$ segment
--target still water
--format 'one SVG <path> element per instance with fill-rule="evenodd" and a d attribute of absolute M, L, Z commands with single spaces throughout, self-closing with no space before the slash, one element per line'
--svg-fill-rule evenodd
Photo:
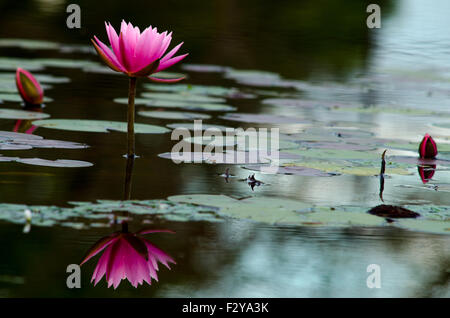
<path fill-rule="evenodd" d="M 358 150 L 379 150 L 381 140 L 416 144 L 426 132 L 435 133 L 439 145 L 450 144 L 449 125 L 449 106 L 450 64 L 449 1 L 435 1 L 432 6 L 424 0 L 380 1 L 382 12 L 382 29 L 370 30 L 366 27 L 366 4 L 354 1 L 286 1 L 282 4 L 268 1 L 190 1 L 185 3 L 129 1 L 126 7 L 119 1 L 109 1 L 107 5 L 81 0 L 82 26 L 81 30 L 68 30 L 65 25 L 67 1 L 0 1 L 2 39 L 39 40 L 37 47 L 0 42 L 0 68 L 3 73 L 14 72 L 17 63 L 36 62 L 27 65 L 34 74 L 52 76 L 45 93 L 50 99 L 44 110 L 51 118 L 126 121 L 126 106 L 113 100 L 127 96 L 127 79 L 100 65 L 89 44 L 92 34 L 106 40 L 103 21 L 110 21 L 116 28 L 123 17 L 142 27 L 150 24 L 174 31 L 174 43 L 185 41 L 180 53 L 189 52 L 189 58 L 169 71 L 187 74 L 186 84 L 232 88 L 253 98 L 226 97 L 226 104 L 236 108 L 236 113 L 262 114 L 301 118 L 305 123 L 294 125 L 231 121 L 221 118 L 226 112 L 201 112 L 212 116 L 206 123 L 234 127 L 279 127 L 283 134 L 303 142 L 329 142 L 329 129 L 349 137 Z M 388 227 L 324 227 L 282 226 L 240 219 L 227 219 L 222 222 L 174 220 L 136 216 L 129 223 L 133 231 L 148 226 L 173 230 L 176 235 L 152 234 L 152 242 L 171 255 L 177 263 L 170 271 L 161 265 L 158 282 L 135 289 L 123 280 L 117 290 L 107 288 L 104 280 L 95 287 L 89 282 L 95 265 L 93 260 L 82 267 L 82 289 L 66 288 L 66 265 L 79 262 L 93 243 L 118 229 L 104 220 L 101 226 L 88 226 L 92 220 L 81 217 L 71 221 L 86 224 L 81 228 L 57 223 L 51 226 L 32 226 L 28 234 L 23 234 L 23 222 L 0 221 L 0 297 L 418 297 L 449 297 L 450 239 L 448 235 Z M 169 151 L 174 143 L 168 134 L 137 134 L 135 146 L 140 157 L 134 164 L 131 198 L 135 200 L 165 199 L 173 195 L 222 194 L 238 198 L 248 197 L 290 199 L 321 206 L 351 206 L 365 209 L 380 204 L 378 177 L 349 173 L 328 177 L 255 173 L 265 184 L 252 190 L 246 183 L 238 180 L 254 173 L 239 166 L 200 164 L 176 164 L 157 155 Z M 124 194 L 126 137 L 120 132 L 98 133 L 49 129 L 40 126 L 33 134 L 47 138 L 89 144 L 87 149 L 57 149 L 1 150 L 1 156 L 34 158 L 83 160 L 94 164 L 86 168 L 61 168 L 27 165 L 14 162 L 0 162 L 0 203 L 68 207 L 72 201 L 122 200 Z M 385 180 L 384 199 L 386 204 L 422 206 L 450 206 L 450 173 L 447 165 L 439 166 L 431 184 L 422 182 L 415 166 L 412 174 L 394 174 Z M 358 111 L 332 111 L 332 107 L 292 107 L 279 99 L 292 99 L 350 106 Z M 381 289 L 368 289 L 366 283 L 368 264 L 379 264 L 382 270 Z M 181 121 L 137 116 L 137 122 L 161 126 Z M 0 118 L 0 131 L 13 131 L 15 120 Z M 228 166 L 236 177 L 227 182 L 219 176 Z M 46 61 L 42 59 L 74 60 L 75 67 Z M 20 102 L 4 100 L 2 107 L 20 109 Z M 412 157 L 410 149 L 392 150 L 393 155 Z M 152 91 L 143 81 L 139 81 L 138 94 Z M 165 110 L 160 107 L 138 105 L 137 110 Z M 413 115 L 389 110 L 406 107 Z M 441 159 L 450 159 L 448 151 L 441 151 Z M 314 137 L 302 139 L 305 130 Z M 244 76 L 239 70 L 253 70 Z M 380 107 L 382 111 L 373 111 L 372 105 Z M 58 43 L 55 47 L 42 42 Z M 279 101 L 267 102 L 271 97 Z"/>

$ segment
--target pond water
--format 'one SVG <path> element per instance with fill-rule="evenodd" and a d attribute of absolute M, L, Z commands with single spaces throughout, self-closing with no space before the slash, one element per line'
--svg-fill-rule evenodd
<path fill-rule="evenodd" d="M 82 28 L 76 31 L 65 28 L 67 2 L 61 1 L 7 1 L 1 4 L 0 82 L 0 297 L 450 297 L 450 126 L 449 1 L 439 0 L 430 5 L 424 0 L 379 1 L 382 11 L 382 28 L 370 30 L 366 27 L 366 3 L 344 1 L 286 1 L 281 5 L 267 1 L 190 1 L 186 4 L 131 2 L 125 9 L 118 1 L 109 1 L 109 6 L 81 0 Z M 86 124 L 81 132 L 81 120 L 126 122 L 127 79 L 103 66 L 88 42 L 93 33 L 105 40 L 104 20 L 118 26 L 122 17 L 142 27 L 150 24 L 174 31 L 174 43 L 185 41 L 181 53 L 189 52 L 189 58 L 167 71 L 188 76 L 181 84 L 160 84 L 138 81 L 136 122 L 168 129 L 141 127 L 144 133 L 136 134 L 137 159 L 131 169 L 123 155 L 126 151 L 126 135 L 110 123 Z M 171 229 L 176 234 L 152 234 L 147 237 L 176 261 L 169 271 L 161 265 L 158 282 L 135 289 L 124 280 L 116 290 L 107 287 L 104 279 L 95 287 L 90 282 L 96 259 L 82 266 L 82 289 L 66 288 L 67 265 L 80 263 L 86 252 L 99 239 L 119 229 L 113 222 L 114 214 L 118 220 L 128 218 L 132 232 L 144 227 Z M 280 129 L 281 167 L 278 174 L 263 174 L 258 165 L 230 165 L 210 162 L 176 164 L 160 154 L 170 152 L 175 142 L 170 139 L 170 128 L 193 123 L 193 118 L 203 118 L 203 124 L 231 127 L 276 127 Z M 22 106 L 13 82 L 16 66 L 32 71 L 43 84 L 47 100 L 42 113 L 17 113 Z M 422 214 L 418 219 L 390 222 L 366 212 L 381 203 L 402 206 Z M 439 146 L 438 161 L 424 163 L 417 160 L 418 146 L 425 132 L 431 134 Z M 381 265 L 381 289 L 371 289 L 366 286 L 368 264 Z M 383 196 L 379 196 L 381 154 L 387 148 Z M 252 174 L 263 183 L 252 188 L 243 180 Z M 24 232 L 26 208 L 32 211 L 31 227 Z M 130 185 L 132 202 L 120 203 Z M 233 177 L 226 180 L 222 175 L 228 167 Z M 7 135 L 13 131 L 41 136 Z M 132 174 L 132 184 L 125 182 L 127 172 Z"/>

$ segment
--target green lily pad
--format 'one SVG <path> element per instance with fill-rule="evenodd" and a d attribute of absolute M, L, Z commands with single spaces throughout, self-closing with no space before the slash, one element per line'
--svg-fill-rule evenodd
<path fill-rule="evenodd" d="M 53 160 L 49 160 L 38 158 L 28 158 L 10 157 L 6 157 L 0 156 L 0 162 L 16 162 L 25 164 L 30 165 L 34 165 L 50 167 L 59 167 L 70 168 L 89 167 L 94 165 L 90 162 L 75 160 L 67 160 L 63 159 Z"/>
<path fill-rule="evenodd" d="M 183 92 L 184 93 L 142 93 L 143 97 L 150 100 L 157 100 L 177 101 L 187 103 L 222 103 L 226 101 L 225 99 L 217 97 L 213 97 Z"/>
<path fill-rule="evenodd" d="M 385 222 L 377 217 L 361 213 L 357 213 L 342 211 L 333 211 L 328 208 L 315 208 L 311 205 L 298 201 L 281 198 L 258 198 L 252 197 L 239 200 L 222 195 L 182 195 L 169 197 L 170 201 L 211 206 L 219 208 L 219 215 L 233 218 L 244 219 L 271 224 L 288 225 L 312 225 L 335 226 L 368 226 L 381 225 Z"/>
<path fill-rule="evenodd" d="M 393 141 L 385 144 L 386 148 L 394 148 L 408 150 L 414 151 L 418 151 L 419 147 L 420 141 L 416 143 L 412 142 L 409 142 Z M 450 144 L 446 143 L 440 143 L 436 146 L 438 146 L 438 151 L 441 152 L 450 152 Z"/>
<path fill-rule="evenodd" d="M 144 105 L 149 107 L 168 108 L 178 108 L 187 110 L 198 111 L 233 111 L 237 108 L 224 104 L 218 104 L 198 103 L 192 103 L 181 101 L 157 100 L 148 99 L 144 98 L 135 98 L 135 105 Z M 128 104 L 128 98 L 117 98 L 113 101 L 120 104 Z"/>
<path fill-rule="evenodd" d="M 83 149 L 88 147 L 87 145 L 73 142 L 45 139 L 40 136 L 28 134 L 4 131 L 0 131 L 0 150 L 23 150 L 35 148 L 48 148 L 71 149 Z"/>
<path fill-rule="evenodd" d="M 442 116 L 450 116 L 450 114 L 440 113 L 438 112 L 421 109 L 408 108 L 395 106 L 386 107 L 380 106 L 371 106 L 367 107 L 342 107 L 334 108 L 333 110 L 337 111 L 350 112 L 354 112 L 366 114 L 372 114 L 385 113 L 405 115 L 418 116 L 431 116 L 435 115 Z"/>
<path fill-rule="evenodd" d="M 347 174 L 362 176 L 374 176 L 379 175 L 381 162 L 369 162 L 365 161 L 359 162 L 354 162 L 342 160 L 318 160 L 316 161 L 302 161 L 287 163 L 283 163 L 283 167 L 302 167 L 320 170 L 328 173 Z M 386 167 L 386 174 L 389 175 L 393 174 L 400 175 L 410 175 L 414 173 L 410 171 L 403 165 L 395 164 L 388 164 Z"/>
<path fill-rule="evenodd" d="M 227 114 L 219 118 L 227 120 L 250 123 L 258 123 L 279 124 L 303 124 L 307 122 L 304 119 L 279 115 L 263 114 L 251 114 L 238 113 L 234 114 Z"/>
<path fill-rule="evenodd" d="M 175 220 L 180 222 L 195 221 L 201 221 L 216 222 L 222 220 L 216 214 L 215 208 L 209 208 L 186 204 L 179 204 L 165 200 L 119 201 L 100 200 L 96 202 L 71 202 L 72 207 L 42 206 L 30 206 L 18 204 L 0 204 L 0 219 L 9 222 L 21 224 L 25 223 L 24 210 L 29 209 L 32 213 L 31 226 L 49 226 L 58 225 L 78 229 L 82 229 L 92 227 L 98 227 L 102 224 L 109 227 L 111 218 L 115 212 L 128 212 L 132 214 L 148 216 L 169 220 Z"/>
<path fill-rule="evenodd" d="M 166 119 L 183 119 L 187 120 L 202 119 L 210 119 L 211 117 L 210 115 L 198 113 L 188 112 L 163 111 L 139 111 L 138 114 L 145 117 L 155 118 Z"/>
<path fill-rule="evenodd" d="M 2 38 L 4 39 L 0 39 L 0 47 L 16 47 L 24 49 L 37 50 L 51 50 L 58 49 L 60 44 L 53 42 L 42 40 L 25 39 L 11 38 Z"/>
<path fill-rule="evenodd" d="M 45 66 L 41 64 L 34 63 L 32 60 L 26 59 L 15 58 L 5 57 L 0 57 L 0 70 L 15 71 L 19 67 L 20 67 L 32 72 L 35 71 L 39 71 L 45 68 Z"/>
<path fill-rule="evenodd" d="M 112 131 L 127 132 L 127 123 L 123 122 L 108 121 L 92 120 L 83 120 L 61 119 L 51 119 L 47 120 L 40 120 L 33 122 L 34 125 L 46 128 L 52 129 L 56 129 L 72 131 L 93 132 L 107 132 Z M 141 124 L 135 124 L 135 133 L 152 134 L 161 134 L 169 132 L 170 130 L 166 128 L 158 126 L 153 125 Z"/>
<path fill-rule="evenodd" d="M 182 84 L 144 84 L 144 88 L 154 91 L 170 92 L 181 93 L 186 93 L 198 95 L 202 95 L 215 96 L 227 98 L 255 98 L 255 95 L 246 93 L 243 93 L 236 88 L 231 87 L 213 86 L 200 85 Z"/>
<path fill-rule="evenodd" d="M 163 72 L 159 72 L 151 75 L 157 78 L 166 79 L 171 79 L 176 78 L 185 77 L 186 79 L 190 77 L 186 74 L 182 73 L 171 72 L 161 71 Z"/>
<path fill-rule="evenodd" d="M 198 152 L 183 151 L 179 153 L 177 152 L 170 152 L 159 154 L 158 157 L 166 159 L 170 159 L 176 163 L 192 163 L 199 164 L 197 163 L 214 164 L 223 164 L 236 165 L 249 164 L 270 163 L 270 158 L 261 156 L 259 153 L 255 152 L 229 151 L 220 152 L 216 153 Z"/>
<path fill-rule="evenodd" d="M 189 71 L 193 72 L 210 73 L 220 73 L 224 72 L 230 68 L 228 67 L 215 65 L 205 64 L 184 64 L 180 67 L 182 68 Z"/>
<path fill-rule="evenodd" d="M 166 126 L 172 129 L 179 129 L 181 128 L 186 129 L 191 131 L 198 130 L 204 131 L 209 129 L 210 130 L 214 129 L 215 130 L 219 130 L 224 132 L 228 130 L 230 132 L 235 130 L 235 128 L 230 127 L 226 126 L 207 124 L 203 124 L 202 122 L 201 126 L 194 123 L 172 123 L 174 124 L 169 124 Z"/>
<path fill-rule="evenodd" d="M 191 137 L 183 139 L 184 141 L 195 144 L 205 145 L 209 145 L 219 147 L 226 147 L 235 146 L 237 142 L 236 138 L 231 137 L 227 138 L 226 136 L 198 136 L 196 137 Z"/>
<path fill-rule="evenodd" d="M 41 119 L 50 117 L 50 115 L 45 113 L 32 111 L 28 111 L 17 109 L 10 109 L 0 108 L 0 119 L 19 119 L 30 120 Z M 1 94 L 0 96 L 0 100 L 2 98 Z"/>
<path fill-rule="evenodd" d="M 57 84 L 62 83 L 69 83 L 71 78 L 54 76 L 49 74 L 33 74 L 36 79 L 41 83 Z M 15 78 L 16 74 L 12 72 L 7 72 L 9 73 L 0 73 L 0 81 L 4 81 L 10 83 L 14 86 L 16 85 L 15 82 Z"/>
<path fill-rule="evenodd" d="M 358 160 L 356 159 L 364 160 L 381 158 L 381 153 L 376 152 L 364 151 L 349 150 L 333 149 L 291 149 L 285 151 L 288 153 L 297 154 L 301 156 L 309 158 L 332 159 L 351 159 Z"/>
<path fill-rule="evenodd" d="M 332 173 L 324 172 L 320 170 L 306 167 L 298 166 L 286 166 L 284 167 L 277 167 L 270 170 L 271 173 L 287 175 L 305 176 L 318 177 L 328 177 L 337 175 L 336 173 Z M 248 166 L 244 166 L 244 168 L 253 171 L 261 172 L 265 172 L 264 168 L 267 168 L 263 165 L 250 165 Z"/>
<path fill-rule="evenodd" d="M 0 94 L 0 101 L 3 102 L 18 102 L 18 103 L 22 102 L 22 99 L 20 95 L 16 93 L 17 94 L 11 94 L 3 93 L 5 94 Z M 44 103 L 47 103 L 52 101 L 54 100 L 48 97 L 44 97 Z"/>
<path fill-rule="evenodd" d="M 60 167 L 69 168 L 88 167 L 93 166 L 93 164 L 89 162 L 76 160 L 65 160 L 61 159 L 55 160 L 49 160 L 37 158 L 24 158 L 15 160 L 17 162 L 26 164 L 30 165 L 34 165 L 50 167 Z"/>

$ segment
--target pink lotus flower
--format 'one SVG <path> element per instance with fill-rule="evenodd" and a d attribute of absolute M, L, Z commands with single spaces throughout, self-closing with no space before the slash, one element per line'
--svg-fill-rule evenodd
<path fill-rule="evenodd" d="M 419 148 L 419 152 L 420 158 L 431 159 L 435 158 L 438 153 L 437 146 L 435 142 L 432 137 L 428 134 L 426 134 L 420 144 Z"/>
<path fill-rule="evenodd" d="M 140 235 L 159 232 L 174 233 L 167 230 L 142 230 L 136 233 L 129 233 L 125 231 L 117 232 L 107 237 L 102 238 L 90 249 L 80 265 L 82 265 L 90 259 L 105 249 L 103 254 L 100 258 L 94 271 L 91 281 L 94 281 L 94 286 L 100 281 L 105 274 L 108 287 L 114 286 L 115 290 L 123 279 L 127 278 L 134 287 L 143 284 L 144 281 L 151 285 L 152 278 L 158 281 L 157 273 L 158 269 L 158 262 L 160 262 L 170 269 L 169 263 L 175 263 L 175 261 L 167 254 L 152 244 Z"/>
<path fill-rule="evenodd" d="M 171 66 L 185 58 L 188 54 L 174 56 L 181 46 L 183 42 L 174 47 L 170 52 L 165 55 L 164 54 L 168 48 L 172 38 L 172 33 L 167 34 L 167 31 L 160 33 L 157 32 L 157 28 L 148 27 L 141 33 L 138 27 L 134 27 L 131 23 L 127 23 L 123 20 L 121 24 L 120 34 L 118 35 L 110 23 L 105 23 L 109 40 L 112 50 L 102 42 L 95 36 L 92 42 L 99 55 L 110 68 L 117 72 L 122 72 L 131 77 L 147 77 L 152 80 L 158 82 L 176 82 L 184 79 L 184 77 L 173 79 L 161 79 L 148 76 L 159 72 Z"/>
<path fill-rule="evenodd" d="M 16 85 L 20 95 L 27 105 L 39 105 L 43 103 L 44 92 L 39 83 L 31 73 L 21 68 L 17 68 L 16 75 Z"/>

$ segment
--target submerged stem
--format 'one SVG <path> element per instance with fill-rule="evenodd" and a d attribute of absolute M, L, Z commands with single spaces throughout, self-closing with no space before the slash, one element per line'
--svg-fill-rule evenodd
<path fill-rule="evenodd" d="M 129 85 L 128 108 L 128 114 L 127 118 L 128 122 L 127 139 L 128 139 L 127 146 L 127 158 L 135 158 L 135 136 L 134 131 L 135 109 L 135 101 L 136 89 L 136 85 L 137 77 L 130 77 Z"/>

